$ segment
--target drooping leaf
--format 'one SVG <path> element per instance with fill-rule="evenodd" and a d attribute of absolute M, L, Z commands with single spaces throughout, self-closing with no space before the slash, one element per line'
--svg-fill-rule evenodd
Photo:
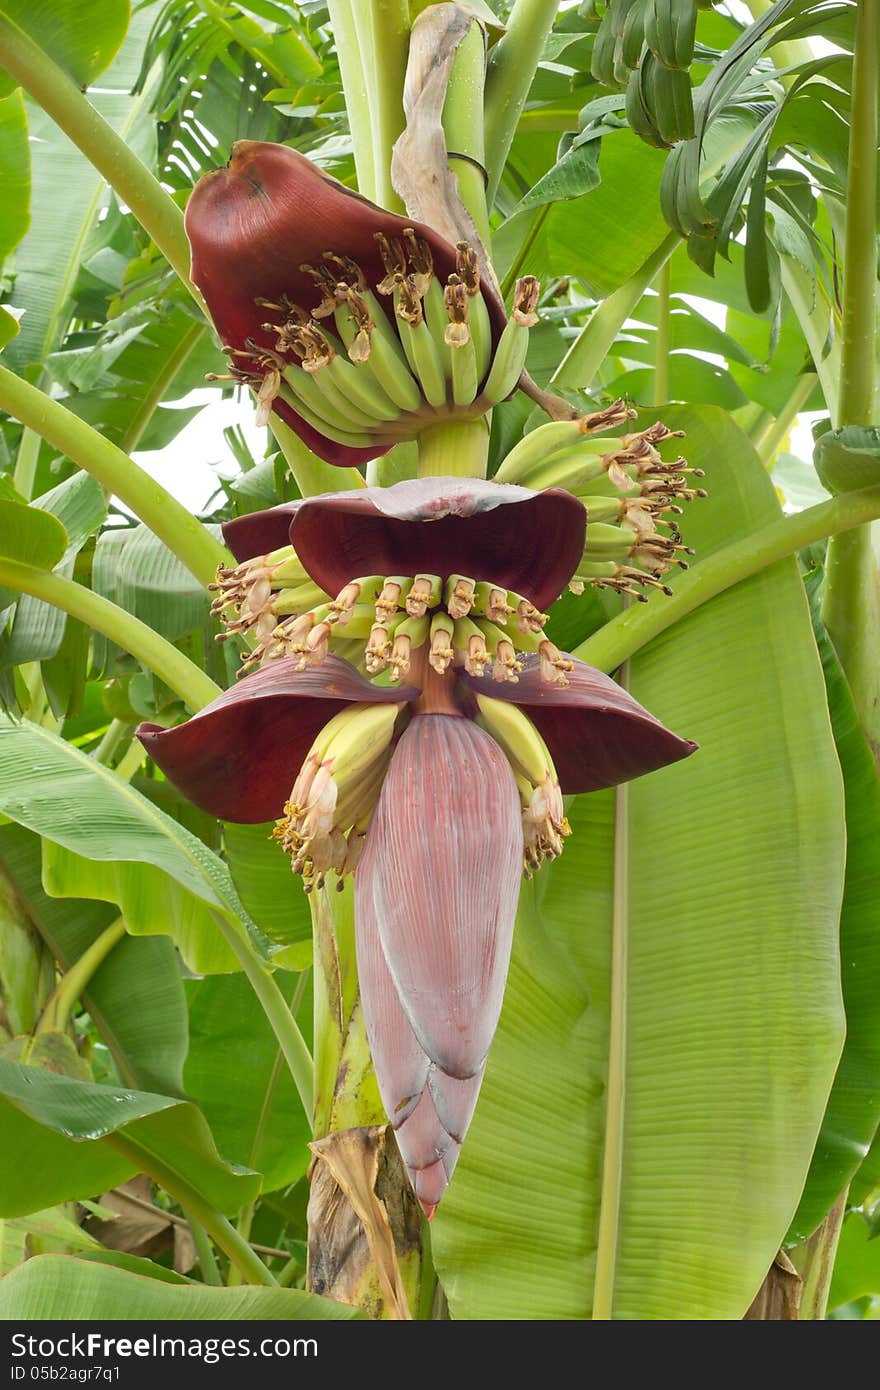
<path fill-rule="evenodd" d="M 72 577 L 76 558 L 85 542 L 101 525 L 106 515 L 106 504 L 100 484 L 88 474 L 79 471 L 34 500 L 34 506 L 57 517 L 66 531 L 66 548 L 57 566 L 57 572 L 68 579 Z M 13 665 L 33 661 L 50 659 L 59 650 L 67 625 L 67 616 L 62 610 L 24 594 L 19 600 L 10 632 L 0 638 L 0 664 Z M 37 559 L 29 559 L 27 563 L 36 564 Z"/>
<path fill-rule="evenodd" d="M 165 937 L 126 937 L 113 948 L 86 986 L 81 999 L 111 1053 L 124 1083 L 172 1095 L 183 1093 L 183 1065 L 187 1051 L 187 1013 L 177 958 L 171 940 Z M 36 835 L 13 823 L 0 827 L 0 862 L 29 916 L 63 967 L 68 969 L 114 919 L 115 910 L 105 903 L 69 898 L 62 901 L 48 896 L 42 889 L 40 840 Z"/>
<path fill-rule="evenodd" d="M 96 861 L 95 882 L 71 882 L 76 866 L 73 860 L 66 884 L 74 896 L 101 896 L 117 902 L 132 932 L 175 933 L 189 965 L 198 972 L 237 969 L 235 958 L 211 918 L 217 910 L 233 922 L 245 924 L 255 940 L 259 937 L 239 900 L 226 867 L 205 845 L 110 771 L 41 727 L 0 715 L 0 807 L 11 818 L 86 861 Z"/>
<path fill-rule="evenodd" d="M 72 1220 L 61 1206 L 0 1221 L 0 1276 L 4 1276 L 34 1253 L 93 1251 L 99 1249 L 98 1242 Z"/>
<path fill-rule="evenodd" d="M 59 1256 L 42 1256 L 30 1261 L 0 1284 L 0 1318 L 33 1321 L 144 1321 L 150 1323 L 169 1321 L 304 1320 L 345 1320 L 365 1317 L 358 1309 L 294 1289 L 248 1287 L 212 1288 L 207 1286 L 170 1284 L 160 1277 L 151 1278 L 95 1262 Z"/>
<path fill-rule="evenodd" d="M 828 1303 L 829 1311 L 865 1296 L 880 1294 L 880 1241 L 869 1223 L 859 1212 L 850 1211 L 844 1220 L 836 1255 Z"/>
<path fill-rule="evenodd" d="M 0 1061 L 0 1111 L 5 1139 L 0 1160 L 0 1215 L 17 1216 L 74 1198 L 89 1197 L 113 1187 L 139 1171 L 150 1171 L 153 1159 L 198 1190 L 203 1199 L 219 1210 L 234 1212 L 260 1192 L 259 1174 L 232 1168 L 221 1158 L 204 1117 L 194 1104 L 147 1092 L 127 1091 L 60 1076 L 12 1062 Z M 117 1133 L 128 1151 L 125 1155 L 113 1146 Z"/>
<path fill-rule="evenodd" d="M 793 561 L 785 561 L 728 591 L 663 634 L 630 661 L 629 688 L 664 723 L 701 744 L 693 758 L 630 785 L 616 838 L 614 792 L 579 798 L 570 813 L 574 832 L 561 858 L 524 887 L 505 1005 L 477 1111 L 457 1172 L 435 1222 L 432 1247 L 454 1317 L 589 1317 L 592 1311 L 618 1319 L 741 1319 L 786 1233 L 810 1160 L 843 1040 L 836 957 L 844 846 L 841 784 L 804 592 Z M 686 531 L 702 556 L 779 515 L 771 484 L 747 441 L 723 411 L 680 407 L 663 412 L 670 426 L 685 428 L 689 461 L 706 468 L 710 499 L 691 508 Z M 626 897 L 614 900 L 614 841 Z M 607 1094 L 612 1039 L 616 1064 L 626 1067 Z M 622 1147 L 609 1142 L 608 1116 Z"/>
<path fill-rule="evenodd" d="M 95 0 L 86 8 L 76 0 L 3 0 L 0 17 L 24 32 L 75 80 L 83 88 L 108 67 L 120 47 L 129 24 L 130 12 L 129 0 Z M 16 84 L 7 79 L 5 90 Z"/>
<path fill-rule="evenodd" d="M 67 537 L 64 526 L 50 513 L 35 507 L 23 507 L 15 502 L 0 500 L 0 557 L 27 564 L 39 569 L 52 569 L 61 559 L 67 547 Z"/>

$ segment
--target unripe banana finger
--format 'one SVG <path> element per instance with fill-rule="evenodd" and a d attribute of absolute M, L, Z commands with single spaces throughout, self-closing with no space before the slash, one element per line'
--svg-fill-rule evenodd
<path fill-rule="evenodd" d="M 427 326 L 435 347 L 447 381 L 452 379 L 451 349 L 446 342 L 445 333 L 449 323 L 442 290 L 437 278 L 432 278 L 423 300 L 423 309 Z"/>
<path fill-rule="evenodd" d="M 516 387 L 525 364 L 529 338 L 529 329 L 511 319 L 506 324 L 497 347 L 489 374 L 482 393 L 491 405 L 497 404 L 509 397 Z"/>
<path fill-rule="evenodd" d="M 509 701 L 498 700 L 478 693 L 476 697 L 480 713 L 477 721 L 500 745 L 516 771 L 534 785 L 540 784 L 549 773 L 555 780 L 555 769 L 548 749 L 537 729 L 517 705 Z"/>
<path fill-rule="evenodd" d="M 381 422 L 358 407 L 358 406 L 337 383 L 335 379 L 335 362 L 339 359 L 335 359 L 313 373 L 312 378 L 327 403 L 329 410 L 336 413 L 336 419 L 349 421 L 359 427 L 371 429 Z M 354 371 L 353 364 L 347 363 Z"/>
<path fill-rule="evenodd" d="M 476 397 L 478 382 L 477 364 L 473 340 L 470 338 L 466 343 L 450 349 L 453 399 L 455 404 L 461 406 L 470 405 Z"/>
<path fill-rule="evenodd" d="M 469 312 L 468 319 L 475 355 L 478 384 L 483 381 L 489 369 L 492 355 L 492 332 L 489 312 L 482 293 L 479 292 L 469 298 Z"/>
<path fill-rule="evenodd" d="M 376 437 L 365 431 L 348 430 L 342 429 L 317 412 L 299 396 L 298 390 L 286 390 L 283 386 L 279 395 L 303 420 L 319 433 L 339 444 L 354 448 L 366 448 L 374 446 L 377 442 Z"/>
<path fill-rule="evenodd" d="M 430 406 L 446 406 L 446 377 L 437 345 L 431 335 L 430 329 L 424 320 L 417 324 L 408 324 L 403 318 L 399 320 L 400 328 L 400 338 L 408 358 L 413 353 L 414 370 L 421 384 L 421 391 Z"/>
<path fill-rule="evenodd" d="M 330 363 L 328 369 L 335 384 L 349 402 L 368 417 L 378 422 L 396 421 L 400 413 L 398 407 L 379 385 L 368 363 L 356 364 L 337 354 Z"/>
<path fill-rule="evenodd" d="M 551 421 L 531 431 L 514 446 L 493 477 L 496 482 L 520 482 L 526 475 L 529 468 L 543 463 L 551 456 L 563 449 L 570 448 L 584 439 L 583 420 Z"/>

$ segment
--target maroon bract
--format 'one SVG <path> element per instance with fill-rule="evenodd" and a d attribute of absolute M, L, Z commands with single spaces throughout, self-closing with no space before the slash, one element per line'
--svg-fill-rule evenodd
<path fill-rule="evenodd" d="M 526 488 L 477 479 L 429 478 L 400 482 L 392 486 L 326 494 L 247 515 L 224 524 L 223 535 L 237 560 L 244 561 L 291 544 L 311 578 L 331 596 L 356 576 L 434 574 L 445 580 L 452 573 L 466 575 L 520 592 L 539 608 L 548 607 L 562 592 L 583 557 L 587 514 L 581 502 L 560 488 L 536 492 Z"/>
<path fill-rule="evenodd" d="M 540 733 L 559 772 L 560 790 L 566 795 L 596 791 L 650 773 L 695 751 L 698 745 L 678 737 L 639 704 L 619 684 L 597 669 L 575 660 L 567 674 L 567 683 L 564 687 L 541 680 L 538 659 L 526 658 L 517 683 L 500 685 L 490 680 L 461 673 L 461 680 L 470 690 L 518 705 Z"/>
<path fill-rule="evenodd" d="M 335 715 L 353 704 L 397 703 L 417 697 L 414 687 L 380 688 L 364 678 L 349 663 L 329 654 L 322 667 L 299 669 L 293 660 L 279 660 L 254 673 L 248 680 L 229 689 L 185 723 L 169 729 L 156 724 L 142 722 L 136 733 L 153 760 L 191 801 L 218 818 L 243 823 L 257 823 L 276 819 L 317 735 Z"/>
<path fill-rule="evenodd" d="M 469 720 L 441 715 L 415 716 L 394 752 L 367 838 L 367 846 L 355 878 L 358 967 L 369 1040 L 382 1096 L 415 1190 L 429 1218 L 449 1181 L 478 1092 L 488 1050 L 497 1025 L 507 973 L 518 897 L 523 841 L 519 797 L 511 768 L 497 744 Z"/>

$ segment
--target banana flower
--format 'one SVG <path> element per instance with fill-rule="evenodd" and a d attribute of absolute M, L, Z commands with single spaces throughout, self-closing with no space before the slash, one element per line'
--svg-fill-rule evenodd
<path fill-rule="evenodd" d="M 583 504 L 567 492 L 456 478 L 429 478 L 382 488 L 324 495 L 240 518 L 223 528 L 238 565 L 219 574 L 216 608 L 231 630 L 257 641 L 245 664 L 259 668 L 180 727 L 140 726 L 139 735 L 154 760 L 191 800 L 222 819 L 258 822 L 278 817 L 275 834 L 310 889 L 354 872 L 358 972 L 370 1045 L 381 1094 L 417 1197 L 429 1219 L 446 1189 L 474 1108 L 502 1002 L 521 878 L 560 853 L 569 830 L 563 797 L 626 781 L 689 755 L 696 745 L 671 733 L 612 679 L 559 651 L 544 634 L 545 612 L 583 563 L 586 518 Z"/>

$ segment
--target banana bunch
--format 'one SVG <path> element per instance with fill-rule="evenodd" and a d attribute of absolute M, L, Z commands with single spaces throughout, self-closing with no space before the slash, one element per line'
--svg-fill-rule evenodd
<path fill-rule="evenodd" d="M 476 698 L 478 707 L 477 723 L 489 733 L 502 748 L 511 764 L 521 799 L 524 837 L 524 873 L 529 879 L 545 859 L 555 859 L 563 850 L 563 839 L 571 833 L 555 768 L 550 754 L 539 732 L 519 707 L 509 702 L 478 694 Z"/>
<path fill-rule="evenodd" d="M 274 402 L 279 398 L 317 432 L 336 443 L 353 448 L 389 448 L 448 416 L 478 417 L 512 393 L 524 368 L 529 329 L 537 322 L 538 283 L 532 276 L 518 280 L 511 315 L 493 352 L 491 319 L 482 291 L 477 254 L 466 241 L 456 247 L 456 268 L 443 287 L 435 271 L 431 248 L 408 227 L 398 239 L 375 233 L 385 274 L 373 289 L 357 263 L 328 251 L 320 264 L 300 267 L 320 292 L 320 302 L 308 310 L 284 297 L 278 302 L 260 299 L 256 304 L 273 315 L 261 328 L 275 339 L 273 348 L 248 340 L 244 348 L 229 350 L 238 361 L 232 375 L 254 387 L 258 422 L 266 424 Z"/>
<path fill-rule="evenodd" d="M 324 875 L 331 870 L 339 876 L 337 888 L 342 889 L 342 878 L 356 869 L 366 832 L 390 758 L 395 724 L 403 703 L 350 706 L 328 722 L 316 739 L 297 777 L 272 836 L 291 856 L 293 872 L 303 875 L 306 893 L 324 884 Z"/>
<path fill-rule="evenodd" d="M 626 89 L 626 114 L 630 125 L 644 141 L 663 149 L 694 136 L 694 112 L 689 70 L 693 60 L 698 9 L 711 7 L 708 0 L 634 0 L 610 0 L 595 37 L 591 67 L 592 77 L 603 85 Z"/>
<path fill-rule="evenodd" d="M 646 602 L 645 588 L 672 593 L 662 576 L 673 566 L 687 569 L 692 548 L 684 545 L 676 518 L 682 514 L 682 504 L 706 495 L 704 488 L 691 486 L 691 478 L 702 478 L 702 470 L 689 467 L 681 456 L 665 462 L 657 446 L 682 434 L 658 422 L 644 430 L 617 437 L 599 434 L 623 404 L 617 401 L 606 412 L 572 421 L 553 421 L 530 432 L 512 449 L 495 475 L 495 481 L 520 484 L 535 489 L 561 487 L 577 496 L 584 504 L 588 520 L 584 558 L 570 585 L 574 593 L 582 592 L 586 584 L 616 590 Z"/>
<path fill-rule="evenodd" d="M 571 664 L 542 633 L 548 619 L 526 597 L 504 586 L 462 575 L 376 575 L 358 577 L 348 582 L 333 600 L 308 579 L 291 545 L 218 572 L 212 611 L 223 620 L 226 629 L 217 640 L 240 634 L 257 640 L 244 654 L 239 674 L 282 657 L 297 657 L 298 669 L 319 665 L 331 650 L 375 677 L 388 669 L 393 682 L 405 679 L 418 655 L 422 677 L 425 663 L 442 676 L 454 664 L 479 677 L 489 670 L 494 680 L 516 682 L 523 652 L 538 655 L 544 680 L 564 685 Z"/>

